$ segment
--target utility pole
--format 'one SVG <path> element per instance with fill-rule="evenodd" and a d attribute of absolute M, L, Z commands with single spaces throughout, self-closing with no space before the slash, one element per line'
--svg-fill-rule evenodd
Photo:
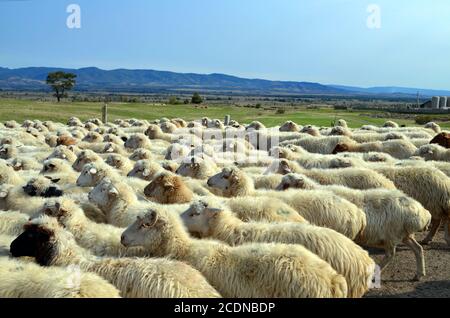
<path fill-rule="evenodd" d="M 105 102 L 102 108 L 102 120 L 104 124 L 106 124 L 108 120 L 108 105 L 106 101 Z"/>
<path fill-rule="evenodd" d="M 419 90 L 417 93 L 417 109 L 421 108 L 420 107 L 419 97 L 420 95 Z"/>

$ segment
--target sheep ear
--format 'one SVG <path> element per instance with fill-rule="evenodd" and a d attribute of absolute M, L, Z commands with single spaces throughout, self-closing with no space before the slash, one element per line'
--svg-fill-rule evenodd
<path fill-rule="evenodd" d="M 222 211 L 221 209 L 215 208 L 206 208 L 205 211 L 206 211 L 208 216 L 214 218 L 218 216 Z"/>
<path fill-rule="evenodd" d="M 163 188 L 174 188 L 174 185 L 173 184 L 169 182 L 165 182 L 163 186 L 165 187 Z"/>
<path fill-rule="evenodd" d="M 119 194 L 116 188 L 112 188 L 109 190 L 109 194 L 114 196 L 118 196 Z"/>
<path fill-rule="evenodd" d="M 97 172 L 98 172 L 96 168 L 91 168 L 89 171 L 89 173 L 93 175 L 97 174 Z"/>
<path fill-rule="evenodd" d="M 49 179 L 53 182 L 51 183 L 55 183 L 55 184 L 59 182 L 61 179 L 60 178 L 56 178 L 54 179 Z"/>
<path fill-rule="evenodd" d="M 115 150 L 111 147 L 109 147 L 106 151 L 106 152 L 110 152 L 110 153 L 114 151 Z"/>
<path fill-rule="evenodd" d="M 146 177 L 150 175 L 150 173 L 149 169 L 144 169 L 143 173 L 141 174 Z"/>

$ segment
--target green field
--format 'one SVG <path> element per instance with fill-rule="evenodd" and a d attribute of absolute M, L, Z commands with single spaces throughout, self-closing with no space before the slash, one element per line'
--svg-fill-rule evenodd
<path fill-rule="evenodd" d="M 346 111 L 337 111 L 330 108 L 310 109 L 290 109 L 286 105 L 284 114 L 278 114 L 272 109 L 260 109 L 243 107 L 214 105 L 207 108 L 197 108 L 192 105 L 160 105 L 137 103 L 110 103 L 109 108 L 109 121 L 120 118 L 134 118 L 152 120 L 164 117 L 172 118 L 180 117 L 186 120 L 192 120 L 206 117 L 223 119 L 226 114 L 230 114 L 232 118 L 242 123 L 248 123 L 254 120 L 258 120 L 268 126 L 276 126 L 290 119 L 301 125 L 310 124 L 320 126 L 330 126 L 335 119 L 345 119 L 351 127 L 356 128 L 367 124 L 382 125 L 387 119 L 369 116 L 376 113 L 369 111 L 360 112 Z M 59 104 L 55 102 L 43 102 L 18 99 L 0 99 L 0 121 L 13 120 L 20 122 L 29 119 L 49 120 L 62 122 L 66 122 L 69 117 L 75 116 L 83 120 L 94 117 L 101 118 L 102 103 L 86 102 L 63 102 Z M 394 119 L 398 124 L 415 125 L 414 120 Z M 442 127 L 450 128 L 450 122 L 438 122 Z"/>

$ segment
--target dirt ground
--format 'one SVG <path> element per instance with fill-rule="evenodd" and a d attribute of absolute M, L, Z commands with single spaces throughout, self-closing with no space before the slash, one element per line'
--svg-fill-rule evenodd
<path fill-rule="evenodd" d="M 427 276 L 418 282 L 412 280 L 415 275 L 416 269 L 416 264 L 414 254 L 409 248 L 404 245 L 398 246 L 396 255 L 393 261 L 385 270 L 382 276 L 380 289 L 372 289 L 364 296 L 370 298 L 388 297 L 411 298 L 450 298 L 450 249 L 445 242 L 443 231 L 439 231 L 432 243 L 424 247 Z M 369 251 L 374 260 L 379 263 L 384 254 L 383 250 L 374 249 Z M 419 242 L 426 236 L 420 233 L 416 237 Z"/>

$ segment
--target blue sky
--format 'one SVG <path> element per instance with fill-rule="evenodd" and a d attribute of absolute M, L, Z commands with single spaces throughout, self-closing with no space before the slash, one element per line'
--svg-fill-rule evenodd
<path fill-rule="evenodd" d="M 95 66 L 106 69 L 123 68 L 168 70 L 180 72 L 211 73 L 223 73 L 246 77 L 317 82 L 364 86 L 404 86 L 450 90 L 450 0 L 203 0 L 21 0 L 0 0 L 0 66 L 9 67 L 39 66 L 80 67 Z M 73 2 L 81 6 L 81 29 L 68 29 L 66 7 Z M 381 29 L 372 29 L 367 26 L 367 7 L 374 2 L 381 10 Z"/>

